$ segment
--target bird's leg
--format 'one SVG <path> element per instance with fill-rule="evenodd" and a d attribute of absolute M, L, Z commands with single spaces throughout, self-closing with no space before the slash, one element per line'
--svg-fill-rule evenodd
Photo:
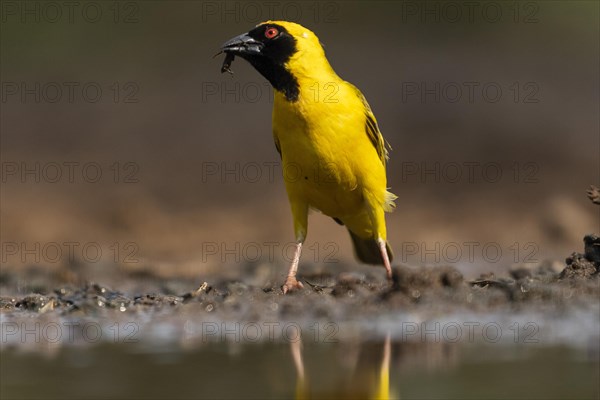
<path fill-rule="evenodd" d="M 392 280 L 392 271 L 387 250 L 386 241 L 378 237 L 377 242 L 379 246 L 382 258 L 384 262 L 384 265 L 386 269 L 386 273 L 388 280 Z"/>
<path fill-rule="evenodd" d="M 303 288 L 303 284 L 296 279 L 297 272 L 300 258 L 302 246 L 302 242 L 298 241 L 295 246 L 294 254 L 291 266 L 290 266 L 286 281 L 282 288 L 284 295 L 289 291 Z"/>
<path fill-rule="evenodd" d="M 294 229 L 296 240 L 294 255 L 286 280 L 282 288 L 284 294 L 292 290 L 302 289 L 303 285 L 296 278 L 302 247 L 306 237 L 307 231 L 308 209 L 308 204 L 304 202 L 294 200 L 292 196 L 290 196 L 290 202 L 294 223 Z"/>
<path fill-rule="evenodd" d="M 373 227 L 374 237 L 376 238 L 376 242 L 379 248 L 386 272 L 387 279 L 392 280 L 392 272 L 390 258 L 387 249 L 387 244 L 385 239 L 386 235 L 386 229 L 384 213 L 384 210 L 381 206 L 377 206 L 375 203 L 371 203 L 376 205 L 367 206 L 367 211 L 370 215 L 371 220 Z"/>

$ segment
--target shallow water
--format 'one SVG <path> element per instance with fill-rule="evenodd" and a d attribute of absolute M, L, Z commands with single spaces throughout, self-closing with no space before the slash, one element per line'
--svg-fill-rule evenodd
<path fill-rule="evenodd" d="M 560 346 L 455 345 L 447 343 L 404 343 L 389 341 L 386 359 L 386 340 L 365 342 L 307 343 L 300 346 L 300 342 L 251 344 L 231 343 L 213 343 L 190 350 L 140 347 L 136 345 L 109 344 L 80 348 L 63 346 L 55 352 L 45 353 L 5 349 L 1 356 L 2 398 L 212 398 L 375 398 L 379 396 L 393 398 L 507 398 L 598 398 L 598 350 Z"/>

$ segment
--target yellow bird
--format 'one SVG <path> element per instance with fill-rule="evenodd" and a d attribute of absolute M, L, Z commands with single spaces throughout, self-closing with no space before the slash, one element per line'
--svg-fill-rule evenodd
<path fill-rule="evenodd" d="M 384 265 L 389 279 L 392 273 L 391 268 L 392 252 L 386 239 L 385 211 L 390 212 L 394 207 L 396 196 L 387 191 L 386 169 L 387 146 L 371 109 L 362 93 L 352 84 L 341 79 L 330 66 L 320 41 L 312 31 L 298 24 L 285 21 L 268 21 L 258 25 L 253 29 L 226 42 L 221 51 L 227 54 L 221 72 L 227 71 L 236 55 L 245 59 L 270 82 L 274 89 L 274 103 L 272 119 L 274 141 L 282 160 L 284 179 L 293 217 L 296 245 L 293 260 L 286 280 L 282 288 L 284 293 L 304 287 L 296 278 L 303 243 L 307 235 L 309 208 L 315 209 L 331 217 L 340 224 L 345 225 L 350 233 L 357 258 L 364 263 Z"/>

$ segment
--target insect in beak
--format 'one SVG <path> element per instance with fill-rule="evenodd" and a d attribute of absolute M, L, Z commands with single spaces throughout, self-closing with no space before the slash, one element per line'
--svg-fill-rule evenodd
<path fill-rule="evenodd" d="M 233 72 L 230 68 L 230 67 L 232 63 L 235 58 L 235 55 L 231 53 L 226 53 L 226 56 L 222 65 L 221 69 L 221 73 L 227 72 L 231 75 L 233 76 Z M 216 54 L 212 57 L 215 58 L 224 53 L 223 49 Z"/>

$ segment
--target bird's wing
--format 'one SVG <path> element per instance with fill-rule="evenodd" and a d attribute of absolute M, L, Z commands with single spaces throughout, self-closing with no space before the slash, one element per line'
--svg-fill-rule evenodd
<path fill-rule="evenodd" d="M 380 131 L 375 117 L 366 99 L 359 89 L 350 84 L 363 104 L 366 117 L 365 130 L 370 141 L 374 146 L 381 161 L 385 165 L 388 158 L 388 148 L 391 148 L 384 138 Z"/>
<path fill-rule="evenodd" d="M 282 156 L 281 149 L 280 145 L 279 140 L 275 132 L 273 132 L 273 137 L 276 149 L 279 154 L 281 160 Z"/>

